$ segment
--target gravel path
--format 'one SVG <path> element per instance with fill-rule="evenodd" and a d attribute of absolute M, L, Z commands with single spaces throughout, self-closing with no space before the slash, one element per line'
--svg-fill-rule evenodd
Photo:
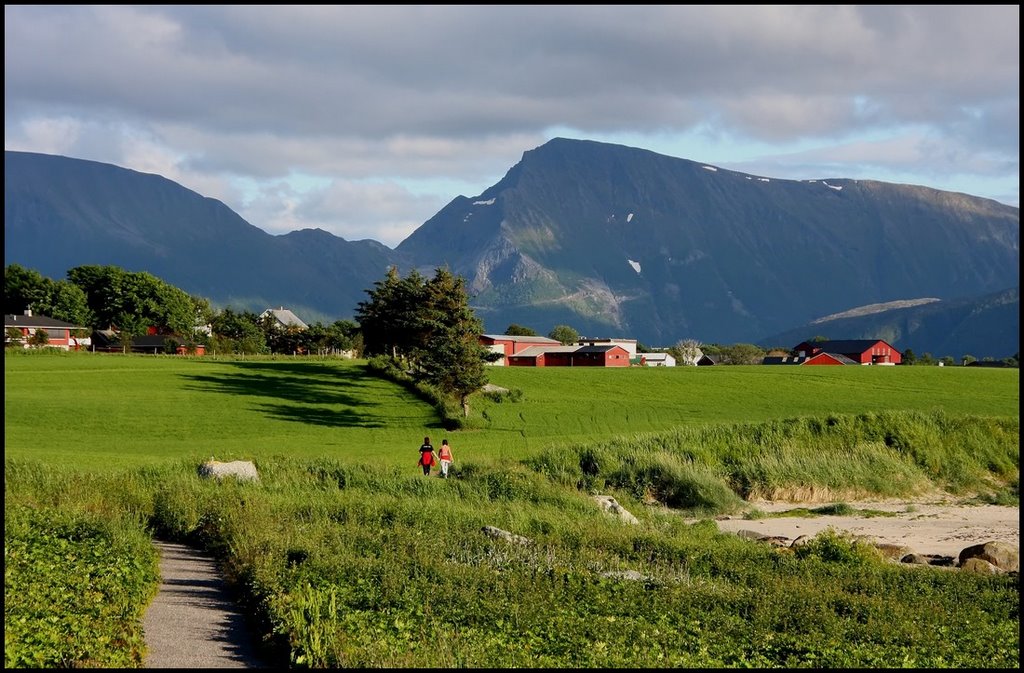
<path fill-rule="evenodd" d="M 156 541 L 160 555 L 161 582 L 158 593 L 146 611 L 143 621 L 147 651 L 143 664 L 145 668 L 268 668 L 260 658 L 245 623 L 245 616 L 227 595 L 224 583 L 212 558 L 193 548 L 183 545 Z"/>

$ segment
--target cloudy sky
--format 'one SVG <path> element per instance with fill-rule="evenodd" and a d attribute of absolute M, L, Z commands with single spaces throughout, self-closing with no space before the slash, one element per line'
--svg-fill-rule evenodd
<path fill-rule="evenodd" d="M 65 155 L 162 175 L 206 196 L 220 199 L 252 224 L 274 234 L 316 226 L 352 241 L 371 238 L 393 247 L 458 195 L 474 197 L 499 180 L 528 151 L 556 136 L 605 141 L 773 178 L 858 178 L 917 184 L 981 196 L 1019 207 L 1019 6 L 404 6 L 5 6 L 5 149 Z"/>

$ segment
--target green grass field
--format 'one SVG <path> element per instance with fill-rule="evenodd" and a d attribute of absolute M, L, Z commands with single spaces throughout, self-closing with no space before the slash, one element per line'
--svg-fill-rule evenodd
<path fill-rule="evenodd" d="M 521 392 L 520 400 L 473 395 L 470 429 L 446 433 L 436 410 L 406 388 L 373 375 L 364 362 L 291 358 L 226 360 L 144 356 L 15 353 L 5 356 L 5 668 L 141 667 L 145 651 L 142 615 L 157 586 L 157 558 L 151 536 L 186 542 L 215 554 L 278 665 L 299 668 L 387 667 L 722 668 L 997 668 L 1019 666 L 1019 586 L 1017 575 L 909 568 L 886 560 L 872 545 L 828 533 L 797 549 L 779 549 L 720 532 L 712 519 L 689 525 L 680 512 L 736 512 L 745 496 L 807 492 L 901 497 L 938 488 L 970 502 L 1019 503 L 1019 370 L 914 367 L 595 369 L 489 369 L 492 383 Z M 451 480 L 424 478 L 414 463 L 422 436 L 451 438 L 456 458 Z M 208 457 L 255 460 L 261 476 L 257 483 L 200 479 L 195 467 Z M 610 493 L 640 521 L 633 527 L 603 513 L 590 496 Z M 529 539 L 523 547 L 482 535 L 483 526 L 496 526 Z M 622 570 L 639 573 L 643 581 L 620 579 Z"/>
<path fill-rule="evenodd" d="M 1019 415 L 1019 369 L 915 367 L 701 367 L 606 369 L 537 369 L 496 367 L 488 370 L 492 384 L 524 391 L 521 401 L 497 403 L 476 394 L 470 410 L 480 429 L 444 432 L 434 408 L 401 387 L 368 374 L 362 361 L 281 358 L 230 360 L 168 357 L 83 354 L 40 356 L 18 354 L 5 357 L 5 456 L 39 458 L 82 469 L 123 468 L 181 458 L 231 460 L 275 456 L 332 458 L 411 467 L 423 436 L 448 437 L 461 460 L 524 458 L 553 444 L 583 442 L 686 426 L 756 422 L 797 417 L 901 410 L 1002 417 Z"/>

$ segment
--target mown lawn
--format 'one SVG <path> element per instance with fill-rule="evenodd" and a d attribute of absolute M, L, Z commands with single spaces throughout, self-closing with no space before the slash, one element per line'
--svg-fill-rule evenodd
<path fill-rule="evenodd" d="M 44 458 L 66 465 L 94 469 L 161 463 L 171 458 L 253 459 L 262 456 L 329 457 L 412 467 L 423 436 L 450 436 L 457 459 L 521 459 L 552 444 L 596 440 L 675 427 L 894 410 L 933 411 L 986 416 L 1018 416 L 1019 370 L 922 367 L 701 367 L 606 369 L 557 369 L 495 368 L 488 370 L 492 384 L 525 392 L 520 402 L 495 402 L 475 394 L 470 411 L 475 429 L 446 433 L 434 409 L 404 388 L 367 374 L 363 361 L 282 358 L 237 360 L 98 354 L 20 355 L 5 356 L 5 455 Z"/>

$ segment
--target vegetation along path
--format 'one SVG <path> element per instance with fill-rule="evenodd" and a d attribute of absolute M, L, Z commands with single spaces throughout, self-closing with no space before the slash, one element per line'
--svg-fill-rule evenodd
<path fill-rule="evenodd" d="M 147 651 L 144 668 L 262 668 L 267 666 L 258 654 L 242 613 L 227 595 L 225 586 L 212 558 L 193 548 L 181 544 L 155 542 L 160 554 L 161 582 L 158 593 L 147 610 L 143 621 Z"/>

